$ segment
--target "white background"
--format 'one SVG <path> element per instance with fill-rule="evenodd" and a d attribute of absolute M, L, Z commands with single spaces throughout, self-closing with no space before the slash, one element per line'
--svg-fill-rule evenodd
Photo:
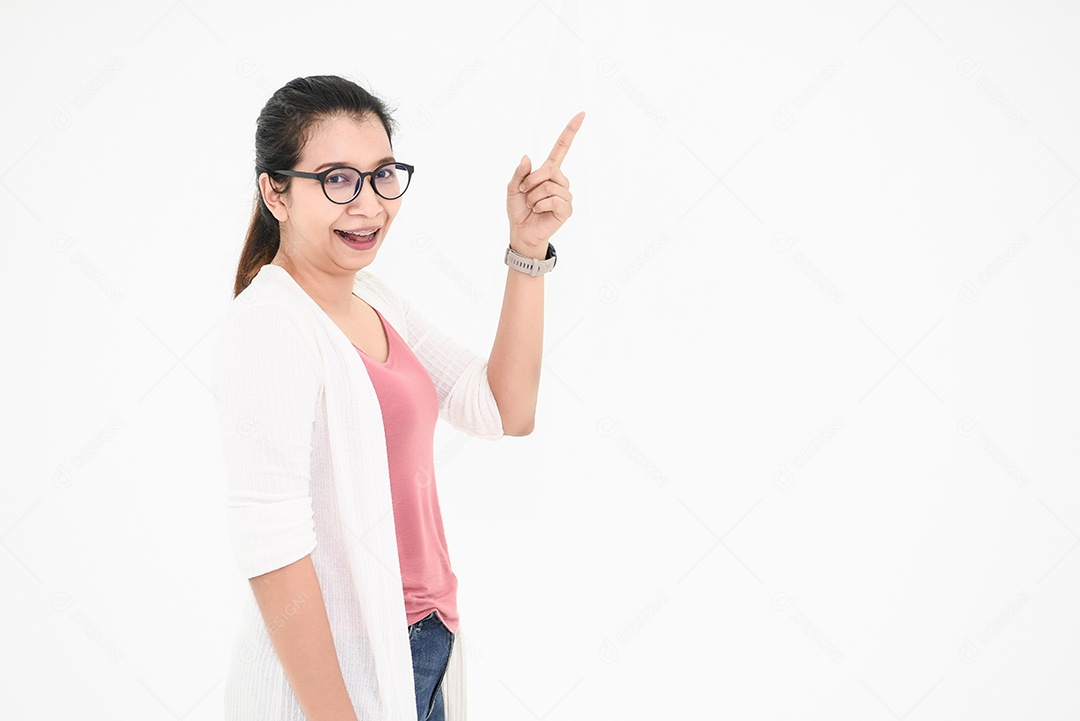
<path fill-rule="evenodd" d="M 523 152 L 540 162 L 574 112 L 588 112 L 563 168 L 573 184 L 575 215 L 553 239 L 561 260 L 547 280 L 544 376 L 535 433 L 494 443 L 466 437 L 440 423 L 435 443 L 439 486 L 466 634 L 473 719 L 1076 719 L 1080 640 L 1080 494 L 1076 488 L 1080 123 L 1080 14 L 1071 2 L 730 2 L 706 11 L 688 0 L 657 3 L 222 3 L 4 3 L 0 50 L 6 77 L 0 153 L 4 346 L 0 536 L 0 716 L 13 719 L 219 719 L 225 664 L 247 582 L 234 571 L 224 515 L 222 462 L 209 380 L 218 322 L 226 310 L 252 204 L 254 119 L 273 91 L 297 75 L 343 74 L 393 102 L 400 125 L 394 151 L 419 171 L 373 270 L 446 330 L 484 354 L 494 338 L 506 272 L 505 185 Z"/>

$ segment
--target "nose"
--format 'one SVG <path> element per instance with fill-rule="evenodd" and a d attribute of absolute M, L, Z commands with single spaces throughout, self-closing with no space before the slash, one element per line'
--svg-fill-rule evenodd
<path fill-rule="evenodd" d="M 355 198 L 347 204 L 349 209 L 360 213 L 366 216 L 373 216 L 378 214 L 382 210 L 381 199 L 375 192 L 372 184 L 374 180 L 372 176 L 366 176 L 362 178 L 359 192 Z"/>

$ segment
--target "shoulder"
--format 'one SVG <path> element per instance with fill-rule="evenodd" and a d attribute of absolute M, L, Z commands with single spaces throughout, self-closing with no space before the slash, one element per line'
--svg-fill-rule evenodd
<path fill-rule="evenodd" d="M 223 317 L 219 345 L 259 347 L 272 343 L 294 345 L 298 344 L 312 350 L 316 344 L 316 318 L 304 302 L 306 298 L 301 289 L 286 276 L 287 272 L 278 266 L 264 266 L 248 286 L 232 300 Z"/>
<path fill-rule="evenodd" d="M 266 263 L 259 271 L 248 286 L 233 299 L 226 313 L 226 320 L 248 316 L 274 316 L 287 317 L 301 323 L 312 314 L 305 304 L 306 295 L 282 267 Z"/>

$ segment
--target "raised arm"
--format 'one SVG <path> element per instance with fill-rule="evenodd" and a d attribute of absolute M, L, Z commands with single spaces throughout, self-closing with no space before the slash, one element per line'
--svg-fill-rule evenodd
<path fill-rule="evenodd" d="M 508 435 L 527 435 L 533 430 L 541 369 L 544 316 L 544 275 L 532 277 L 508 267 L 501 314 L 487 369 L 489 383 L 503 421 L 504 432 Z M 561 164 L 584 117 L 583 111 L 574 116 L 563 131 L 546 161 L 533 172 L 528 156 L 523 157 L 507 188 L 507 211 L 510 224 L 510 247 L 523 256 L 541 259 L 546 258 L 550 237 L 572 214 L 570 184 L 561 170 Z"/>

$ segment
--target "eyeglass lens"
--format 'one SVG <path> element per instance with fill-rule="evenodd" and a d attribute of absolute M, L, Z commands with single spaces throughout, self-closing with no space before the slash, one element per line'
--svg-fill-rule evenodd
<path fill-rule="evenodd" d="M 402 164 L 391 163 L 378 167 L 370 177 L 376 193 L 385 199 L 394 199 L 402 195 L 409 185 L 409 170 Z M 346 203 L 358 195 L 363 177 L 352 168 L 337 168 L 328 174 L 323 183 L 326 194 L 333 202 Z"/>

